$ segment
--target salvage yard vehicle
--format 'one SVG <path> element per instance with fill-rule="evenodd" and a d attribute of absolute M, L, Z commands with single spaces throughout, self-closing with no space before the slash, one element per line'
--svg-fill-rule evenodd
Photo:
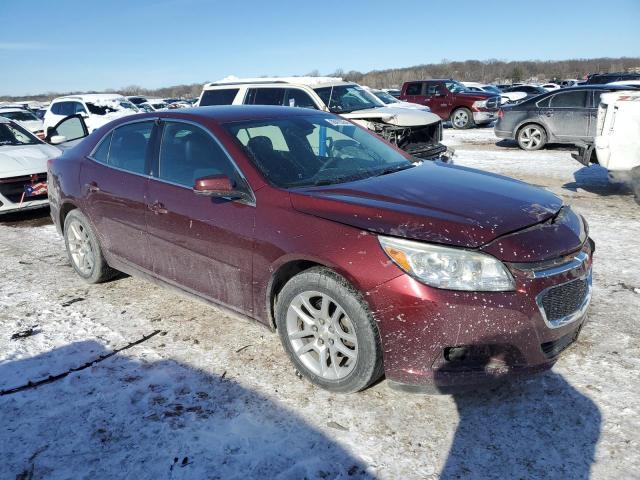
<path fill-rule="evenodd" d="M 60 154 L 60 150 L 42 141 L 17 122 L 0 117 L 0 214 L 16 211 L 45 207 L 48 203 L 47 196 L 47 160 Z"/>
<path fill-rule="evenodd" d="M 540 86 L 532 85 L 521 85 L 503 89 L 501 96 L 508 99 L 510 103 L 511 102 L 515 103 L 524 101 L 530 98 L 535 97 L 548 91 L 544 88 Z"/>
<path fill-rule="evenodd" d="M 44 117 L 44 124 L 45 134 L 48 134 L 48 129 L 70 115 L 80 114 L 84 117 L 86 125 L 90 132 L 116 118 L 137 113 L 138 113 L 138 108 L 123 96 L 118 94 L 83 94 L 79 95 L 72 95 L 55 98 L 50 104 Z"/>
<path fill-rule="evenodd" d="M 539 150 L 549 143 L 576 145 L 591 141 L 595 135 L 598 106 L 601 94 L 612 91 L 621 90 L 625 88 L 605 85 L 588 85 L 576 87 L 569 87 L 549 92 L 529 99 L 514 105 L 507 105 L 501 108 L 498 120 L 494 127 L 494 133 L 499 138 L 516 140 L 522 150 Z"/>
<path fill-rule="evenodd" d="M 384 375 L 395 387 L 415 390 L 461 388 L 548 369 L 576 338 L 584 322 L 591 295 L 592 245 L 585 220 L 552 193 L 506 177 L 437 162 L 414 163 L 411 157 L 350 120 L 318 110 L 267 106 L 228 106 L 169 111 L 118 119 L 104 126 L 49 164 L 51 215 L 66 244 L 69 259 L 78 275 L 91 284 L 111 279 L 118 270 L 170 286 L 257 321 L 277 331 L 288 356 L 300 373 L 317 385 L 335 392 L 354 392 L 367 387 Z"/>
<path fill-rule="evenodd" d="M 43 121 L 38 118 L 35 113 L 22 108 L 0 107 L 0 116 L 11 120 L 18 121 L 32 133 L 42 140 L 45 137 L 43 125 Z"/>
<path fill-rule="evenodd" d="M 477 125 L 485 125 L 496 119 L 501 97 L 496 93 L 484 92 L 471 92 L 463 84 L 451 79 L 432 79 L 406 82 L 402 86 L 401 100 L 428 106 L 432 112 L 438 115 L 444 120 L 450 120 L 453 127 L 457 129 L 471 128 Z"/>
<path fill-rule="evenodd" d="M 392 107 L 400 108 L 419 109 L 417 110 L 431 111 L 429 107 L 426 106 L 399 100 L 395 97 L 388 93 L 382 90 L 374 89 L 363 87 L 370 93 L 375 96 L 377 100 L 381 101 L 384 105 L 388 105 Z"/>
<path fill-rule="evenodd" d="M 385 105 L 359 85 L 333 77 L 292 77 L 239 79 L 234 77 L 205 85 L 198 103 L 200 107 L 215 105 L 267 105 L 292 106 L 327 111 L 338 114 L 378 134 L 386 140 L 419 159 L 450 161 L 447 147 L 440 143 L 442 139 L 442 122 L 438 116 L 428 111 L 415 110 Z"/>
<path fill-rule="evenodd" d="M 598 107 L 596 136 L 593 140 L 577 146 L 580 152 L 573 157 L 588 167 L 592 163 L 596 163 L 607 169 L 615 177 L 628 178 L 631 182 L 636 198 L 640 203 L 640 91 L 617 91 L 619 92 L 603 93 L 600 97 L 600 103 Z"/>

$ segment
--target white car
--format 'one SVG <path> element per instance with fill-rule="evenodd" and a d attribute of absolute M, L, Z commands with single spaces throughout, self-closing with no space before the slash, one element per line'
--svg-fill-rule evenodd
<path fill-rule="evenodd" d="M 559 84 L 555 83 L 545 83 L 540 86 L 548 91 L 557 90 L 561 88 L 561 87 Z"/>
<path fill-rule="evenodd" d="M 468 91 L 475 92 L 485 92 L 500 95 L 501 97 L 500 101 L 501 105 L 505 104 L 511 101 L 516 101 L 511 99 L 511 97 L 503 95 L 502 90 L 495 86 L 496 85 L 485 84 L 477 82 L 458 82 L 466 87 Z M 521 97 L 524 98 L 525 94 Z"/>
<path fill-rule="evenodd" d="M 112 120 L 124 116 L 139 113 L 138 108 L 123 96 L 118 94 L 82 94 L 80 95 L 73 95 L 55 98 L 48 107 L 44 117 L 44 129 L 46 133 L 50 127 L 54 126 L 63 119 L 69 116 L 78 114 L 83 117 L 89 131 L 89 133 Z"/>
<path fill-rule="evenodd" d="M 389 106 L 399 108 L 405 108 L 425 111 L 430 112 L 431 110 L 428 106 L 402 101 L 394 97 L 390 94 L 385 91 L 371 88 L 366 86 L 362 86 L 362 88 L 368 91 L 373 96 L 375 101 L 381 106 Z"/>
<path fill-rule="evenodd" d="M 167 109 L 168 105 L 163 99 L 157 98 L 148 98 L 146 103 L 148 103 L 155 110 L 162 110 Z"/>
<path fill-rule="evenodd" d="M 575 86 L 581 81 L 577 79 L 565 79 L 560 82 L 560 86 L 561 88 L 565 88 Z"/>
<path fill-rule="evenodd" d="M 25 210 L 43 207 L 48 204 L 47 171 L 47 160 L 55 157 L 62 153 L 59 149 L 44 142 L 33 135 L 25 128 L 17 122 L 0 117 L 0 214 L 21 210 Z"/>
<path fill-rule="evenodd" d="M 229 77 L 220 81 L 211 83 L 205 85 L 198 102 L 199 107 L 215 105 L 272 105 L 307 108 L 331 112 L 342 116 L 374 132 L 413 156 L 423 159 L 439 159 L 448 160 L 447 147 L 441 144 L 442 136 L 442 122 L 439 116 L 427 111 L 416 109 L 399 108 L 384 104 L 361 86 L 335 77 L 299 77 L 253 78 L 240 79 L 236 77 Z"/>
<path fill-rule="evenodd" d="M 8 107 L 0 107 L 0 117 L 8 118 L 8 119 L 20 122 L 23 125 L 32 133 L 42 139 L 44 139 L 44 132 L 43 121 L 38 118 L 35 114 L 28 110 L 20 108 Z"/>
<path fill-rule="evenodd" d="M 616 81 L 608 83 L 607 85 L 614 85 L 618 86 L 618 85 L 626 87 L 627 86 L 631 87 L 640 88 L 640 80 L 622 80 L 620 81 Z"/>

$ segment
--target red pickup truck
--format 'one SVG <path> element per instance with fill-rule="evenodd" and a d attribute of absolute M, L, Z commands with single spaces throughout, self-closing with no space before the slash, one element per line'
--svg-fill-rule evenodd
<path fill-rule="evenodd" d="M 437 114 L 444 120 L 450 120 L 453 127 L 457 129 L 464 129 L 479 125 L 486 124 L 496 119 L 500 103 L 500 96 L 485 92 L 470 92 L 463 84 L 451 79 L 431 79 L 406 82 L 403 85 L 399 99 L 405 101 L 428 106 L 433 113 Z"/>

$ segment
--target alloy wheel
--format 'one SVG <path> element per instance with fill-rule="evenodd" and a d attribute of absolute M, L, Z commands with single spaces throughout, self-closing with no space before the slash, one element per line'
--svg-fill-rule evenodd
<path fill-rule="evenodd" d="M 302 364 L 312 373 L 326 380 L 341 380 L 350 374 L 356 365 L 358 354 L 358 344 L 354 326 L 344 309 L 332 298 L 326 294 L 315 291 L 306 291 L 297 295 L 291 302 L 287 310 L 286 325 L 287 335 L 293 351 Z"/>
<path fill-rule="evenodd" d="M 468 113 L 464 110 L 460 109 L 455 112 L 452 120 L 455 127 L 459 128 L 463 128 L 467 125 L 469 121 L 469 117 Z"/>
<path fill-rule="evenodd" d="M 95 262 L 95 257 L 87 229 L 79 222 L 74 220 L 67 226 L 66 233 L 68 246 L 70 255 L 75 266 L 83 275 L 90 275 L 93 269 Z"/>
<path fill-rule="evenodd" d="M 543 140 L 543 133 L 539 127 L 533 126 L 527 126 L 521 131 L 520 138 L 520 143 L 522 147 L 526 150 L 531 150 L 535 149 L 540 146 Z"/>

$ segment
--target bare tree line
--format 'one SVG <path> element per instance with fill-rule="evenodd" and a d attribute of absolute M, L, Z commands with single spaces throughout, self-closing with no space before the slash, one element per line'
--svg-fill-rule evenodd
<path fill-rule="evenodd" d="M 337 70 L 328 76 L 339 77 L 375 88 L 394 87 L 400 86 L 403 82 L 417 79 L 440 78 L 453 78 L 460 81 L 477 81 L 487 83 L 509 83 L 521 81 L 544 82 L 570 78 L 580 79 L 591 73 L 600 73 L 618 71 L 640 71 L 640 58 L 623 57 L 615 58 L 575 59 L 556 61 L 506 61 L 494 59 L 484 60 L 451 61 L 444 59 L 438 64 L 425 64 L 402 68 L 396 68 L 366 72 Z M 119 89 L 108 89 L 105 93 L 117 92 L 126 95 L 139 95 L 164 98 L 194 98 L 199 96 L 203 83 L 193 83 L 154 89 L 148 89 L 133 84 Z M 65 93 L 47 92 L 42 94 L 27 96 L 0 96 L 3 101 L 27 100 L 46 101 L 58 96 L 76 93 L 99 93 L 97 92 L 69 92 Z M 307 75 L 316 76 L 320 74 L 317 69 Z"/>

